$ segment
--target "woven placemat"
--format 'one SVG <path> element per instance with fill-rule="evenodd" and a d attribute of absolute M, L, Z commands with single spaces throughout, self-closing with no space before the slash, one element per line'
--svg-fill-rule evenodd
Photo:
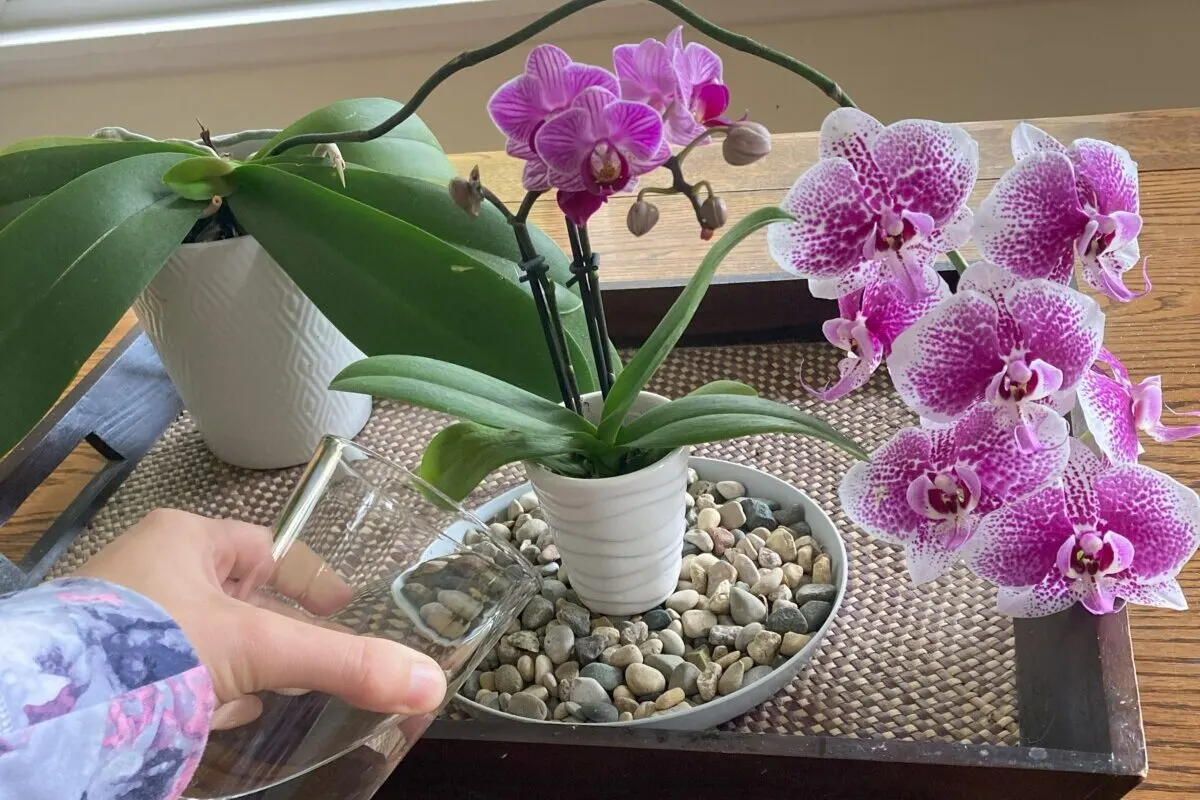
<path fill-rule="evenodd" d="M 837 501 L 837 487 L 850 458 L 822 442 L 783 436 L 762 436 L 696 448 L 696 454 L 727 459 L 762 469 L 800 487 L 828 512 L 844 535 L 850 558 L 848 591 L 839 618 L 808 668 L 773 700 L 724 726 L 734 731 L 949 741 L 1017 745 L 1014 636 L 1011 621 L 993 612 L 994 591 L 960 566 L 942 580 L 916 589 L 909 584 L 899 549 L 870 539 L 846 520 Z M 55 568 L 55 577 L 70 571 L 153 508 L 165 506 L 268 525 L 273 521 L 301 470 L 253 472 L 221 464 L 207 450 L 186 413 L 173 424 Z M 881 374 L 856 394 L 833 404 L 815 404 L 799 385 L 801 363 L 812 377 L 836 373 L 837 350 L 814 343 L 679 349 L 666 362 L 650 389 L 674 397 L 716 378 L 738 379 L 758 387 L 762 395 L 810 409 L 871 449 L 914 420 Z M 382 401 L 358 440 L 405 466 L 415 465 L 425 444 L 447 420 L 442 415 Z M 517 467 L 496 472 L 467 504 L 469 508 L 524 480 Z"/>

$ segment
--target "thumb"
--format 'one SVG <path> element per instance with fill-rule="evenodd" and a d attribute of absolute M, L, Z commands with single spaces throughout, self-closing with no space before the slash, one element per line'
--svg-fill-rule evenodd
<path fill-rule="evenodd" d="M 334 695 L 357 707 L 376 712 L 417 714 L 435 710 L 444 698 L 446 690 L 445 673 L 432 658 L 397 643 L 378 638 L 341 632 L 259 608 L 246 607 L 244 640 L 254 645 L 242 653 L 244 672 L 253 685 L 241 688 L 249 692 L 292 688 L 316 690 Z"/>

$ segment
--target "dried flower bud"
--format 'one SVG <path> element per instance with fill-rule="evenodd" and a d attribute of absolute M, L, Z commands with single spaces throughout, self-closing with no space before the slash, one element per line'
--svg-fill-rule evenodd
<path fill-rule="evenodd" d="M 732 124 L 722 145 L 723 155 L 727 163 L 733 166 L 744 166 L 754 163 L 769 154 L 771 150 L 771 136 L 767 127 L 755 122 L 745 121 Z"/>
<path fill-rule="evenodd" d="M 338 176 L 340 183 L 344 188 L 346 184 L 345 177 L 346 163 L 337 145 L 333 143 L 320 143 L 314 147 L 313 155 L 319 157 L 328 159 Z"/>
<path fill-rule="evenodd" d="M 449 193 L 454 203 L 473 218 L 477 217 L 485 199 L 480 180 L 479 167 L 475 166 L 472 170 L 469 180 L 458 177 L 453 178 L 449 185 Z"/>
<path fill-rule="evenodd" d="M 699 218 L 702 228 L 702 238 L 707 239 L 711 237 L 711 232 L 723 226 L 727 220 L 727 208 L 723 199 L 714 195 L 710 197 L 701 204 Z M 708 236 L 704 236 L 704 231 L 708 231 Z"/>
<path fill-rule="evenodd" d="M 656 224 L 659 218 L 659 209 L 654 205 L 644 200 L 638 199 L 630 208 L 627 217 L 627 227 L 632 234 L 639 237 L 649 233 Z"/>

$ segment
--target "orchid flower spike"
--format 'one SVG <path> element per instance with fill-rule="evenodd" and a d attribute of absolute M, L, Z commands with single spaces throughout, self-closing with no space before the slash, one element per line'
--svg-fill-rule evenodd
<path fill-rule="evenodd" d="M 314 148 L 313 155 L 317 157 L 324 158 L 328 160 L 335 171 L 342 186 L 345 187 L 346 183 L 345 177 L 346 163 L 338 147 L 335 143 L 320 143 Z"/>

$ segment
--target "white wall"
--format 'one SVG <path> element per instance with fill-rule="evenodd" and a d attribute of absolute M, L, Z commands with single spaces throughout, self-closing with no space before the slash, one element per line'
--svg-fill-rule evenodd
<path fill-rule="evenodd" d="M 1200 105 L 1200 2 L 1192 0 L 1046 0 L 1035 2 L 799 21 L 746 28 L 743 32 L 804 59 L 837 79 L 862 106 L 885 120 L 917 115 L 952 121 L 1082 114 Z M 103 125 L 118 124 L 156 136 L 193 135 L 197 116 L 216 132 L 281 125 L 335 98 L 384 94 L 401 99 L 451 54 L 437 52 L 231 70 L 215 66 L 206 72 L 0 88 L 0 142 L 44 134 L 84 134 Z M 485 115 L 484 103 L 494 87 L 520 69 L 524 48 L 452 78 L 420 111 L 450 151 L 493 149 L 502 142 Z M 830 106 L 823 96 L 795 77 L 743 54 L 724 54 L 735 104 L 777 131 L 815 129 Z M 612 38 L 560 41 L 579 60 L 606 63 Z M 647 35 L 662 35 L 674 22 L 654 6 L 618 12 L 638 14 Z"/>

